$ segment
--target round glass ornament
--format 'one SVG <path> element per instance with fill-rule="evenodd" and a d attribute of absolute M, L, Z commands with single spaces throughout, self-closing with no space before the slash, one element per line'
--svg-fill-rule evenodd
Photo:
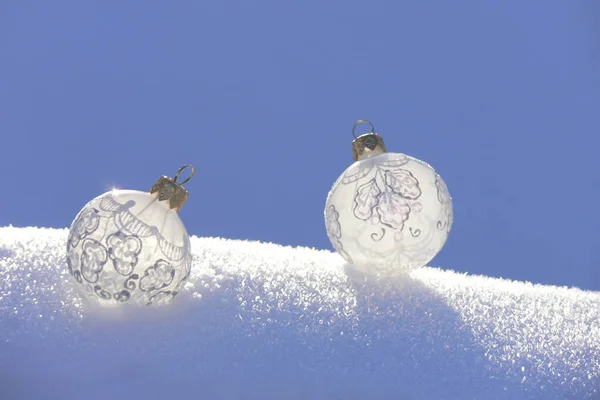
<path fill-rule="evenodd" d="M 438 173 L 427 163 L 402 153 L 388 153 L 382 137 L 374 132 L 373 126 L 369 121 L 359 120 L 354 126 L 353 152 L 355 161 L 336 181 L 328 195 L 324 212 L 327 234 L 335 250 L 349 263 L 360 269 L 368 272 L 389 274 L 422 267 L 432 260 L 445 244 L 453 222 L 453 209 L 451 196 L 446 185 Z M 360 123 L 369 123 L 372 132 L 355 137 L 354 131 Z"/>
<path fill-rule="evenodd" d="M 70 273 L 88 296 L 99 300 L 106 304 L 134 303 L 144 305 L 169 303 L 182 288 L 190 275 L 192 260 L 189 235 L 178 214 L 189 195 L 183 184 L 190 180 L 194 173 L 193 165 L 184 165 L 173 179 L 162 175 L 149 192 L 133 190 L 112 190 L 93 199 L 79 212 L 71 226 L 67 243 L 67 265 Z M 190 175 L 184 182 L 177 182 L 180 173 L 188 167 L 192 168 Z"/>

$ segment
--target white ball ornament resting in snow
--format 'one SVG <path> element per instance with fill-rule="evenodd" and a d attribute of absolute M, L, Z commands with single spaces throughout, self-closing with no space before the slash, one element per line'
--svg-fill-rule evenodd
<path fill-rule="evenodd" d="M 453 221 L 452 199 L 445 183 L 432 167 L 424 162 L 404 154 L 387 152 L 382 137 L 374 132 L 373 126 L 369 121 L 359 120 L 354 127 L 365 122 L 371 126 L 372 132 L 354 138 L 353 149 L 355 161 L 335 182 L 327 198 L 325 210 L 325 218 L 327 234 L 335 250 L 349 263 L 362 270 L 377 273 L 393 273 L 425 266 L 441 249 L 447 240 Z"/>
<path fill-rule="evenodd" d="M 148 192 L 133 190 L 112 190 L 93 199 L 78 213 L 70 229 L 67 244 L 67 265 L 70 273 L 87 295 L 105 304 L 134 303 L 144 305 L 169 303 L 182 288 L 190 275 L 192 260 L 189 235 L 178 214 L 189 195 L 183 184 L 190 180 L 194 172 L 193 165 L 184 165 L 173 179 L 163 175 Z M 190 176 L 183 182 L 177 182 L 180 173 L 188 167 L 192 168 Z"/>

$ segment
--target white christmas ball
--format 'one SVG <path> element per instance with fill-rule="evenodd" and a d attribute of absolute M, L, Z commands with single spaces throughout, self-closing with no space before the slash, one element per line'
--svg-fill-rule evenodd
<path fill-rule="evenodd" d="M 117 304 L 123 302 L 130 302 L 140 304 L 167 304 L 181 289 L 190 275 L 192 259 L 189 236 L 176 210 L 169 207 L 169 203 L 149 193 L 133 190 L 112 190 L 90 201 L 78 214 L 72 224 L 69 234 L 67 246 L 67 262 L 70 273 L 89 295 L 102 301 Z"/>
<path fill-rule="evenodd" d="M 355 162 L 335 182 L 326 200 L 325 217 L 327 234 L 335 250 L 348 262 L 360 269 L 378 273 L 392 273 L 424 266 L 440 251 L 446 241 L 453 222 L 452 200 L 446 184 L 431 166 L 422 161 L 400 153 L 384 153 Z"/>

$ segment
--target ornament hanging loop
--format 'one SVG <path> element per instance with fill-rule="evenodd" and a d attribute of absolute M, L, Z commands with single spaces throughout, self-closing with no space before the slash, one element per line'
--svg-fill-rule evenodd
<path fill-rule="evenodd" d="M 177 184 L 182 185 L 190 181 L 193 176 L 194 176 L 195 170 L 194 166 L 190 164 L 186 164 L 180 168 L 174 177 L 173 181 Z M 187 179 L 186 179 L 182 182 L 177 182 L 179 176 L 186 168 L 190 168 L 191 170 L 190 174 Z"/>
<path fill-rule="evenodd" d="M 369 124 L 370 128 L 371 126 L 371 130 L 370 134 L 375 134 L 374 126 L 373 125 L 369 120 L 361 119 L 354 124 L 354 125 L 352 129 L 352 133 L 355 139 L 357 139 L 358 138 L 355 132 L 356 129 L 358 125 L 365 123 Z"/>

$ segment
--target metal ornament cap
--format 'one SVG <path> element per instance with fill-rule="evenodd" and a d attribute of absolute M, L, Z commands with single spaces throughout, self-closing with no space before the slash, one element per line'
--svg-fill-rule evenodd
<path fill-rule="evenodd" d="M 195 170 L 193 166 L 188 164 L 180 168 L 174 178 L 163 176 L 162 175 L 150 190 L 150 194 L 154 195 L 159 201 L 168 201 L 169 208 L 172 209 L 180 210 L 189 197 L 189 192 L 182 186 L 191 179 L 194 174 Z M 181 172 L 188 167 L 191 168 L 190 176 L 182 182 L 178 183 L 177 181 Z"/>
<path fill-rule="evenodd" d="M 358 120 L 354 126 L 352 132 L 355 138 L 352 144 L 352 148 L 355 161 L 366 159 L 376 155 L 382 154 L 387 152 L 384 141 L 382 136 L 374 132 L 374 126 L 369 120 Z M 356 127 L 363 123 L 368 123 L 372 129 L 370 133 L 363 134 L 357 137 L 355 133 Z"/>
<path fill-rule="evenodd" d="M 382 136 L 374 133 L 368 133 L 360 136 L 353 141 L 352 146 L 355 161 L 361 160 L 377 155 L 382 154 L 387 152 Z"/>

